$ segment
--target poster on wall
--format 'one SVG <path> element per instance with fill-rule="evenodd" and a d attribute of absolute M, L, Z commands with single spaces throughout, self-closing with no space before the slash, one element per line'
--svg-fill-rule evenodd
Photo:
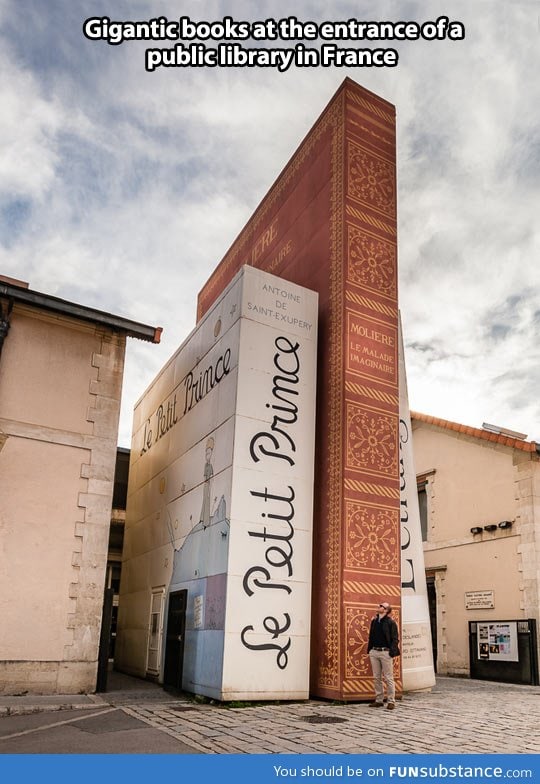
<path fill-rule="evenodd" d="M 517 626 L 516 622 L 477 623 L 478 658 L 483 660 L 504 661 L 519 661 L 518 648 Z"/>

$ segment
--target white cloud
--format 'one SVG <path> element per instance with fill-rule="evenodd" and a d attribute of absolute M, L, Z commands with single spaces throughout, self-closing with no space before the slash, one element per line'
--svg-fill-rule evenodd
<path fill-rule="evenodd" d="M 0 83 L 0 104 L 2 108 L 0 118 L 0 203 L 13 198 L 23 198 L 41 199 L 52 183 L 58 158 L 54 140 L 60 124 L 61 112 L 56 102 L 47 100 L 39 94 L 39 89 L 31 73 L 18 69 L 5 52 L 0 55 L 0 69 L 2 76 Z"/>
<path fill-rule="evenodd" d="M 150 75 L 144 71 L 144 44 L 128 43 L 115 47 L 85 40 L 80 29 L 87 15 L 143 20 L 164 13 L 174 19 L 179 9 L 172 3 L 118 2 L 113 13 L 105 2 L 68 4 L 51 0 L 46 16 L 40 3 L 29 0 L 24 31 L 17 23 L 18 4 L 4 2 L 0 7 L 5 33 L 2 62 L 0 141 L 7 153 L 0 162 L 0 187 L 4 205 L 0 251 L 0 270 L 47 292 L 165 328 L 161 347 L 128 342 L 121 443 L 128 445 L 130 409 L 158 369 L 194 326 L 196 294 L 346 75 L 397 105 L 398 135 L 400 305 L 403 318 L 411 407 L 476 426 L 490 420 L 533 435 L 540 413 L 538 402 L 539 249 L 538 202 L 540 102 L 538 16 L 535 3 L 456 2 L 449 7 L 428 2 L 358 4 L 350 2 L 301 2 L 293 9 L 297 18 L 335 21 L 363 14 L 364 19 L 428 19 L 444 13 L 465 23 L 467 32 L 464 42 L 416 42 L 399 45 L 400 63 L 396 69 L 291 69 L 283 75 L 268 69 L 162 69 Z M 290 3 L 186 2 L 181 11 L 195 19 L 218 19 L 227 13 L 238 19 L 290 15 Z"/>

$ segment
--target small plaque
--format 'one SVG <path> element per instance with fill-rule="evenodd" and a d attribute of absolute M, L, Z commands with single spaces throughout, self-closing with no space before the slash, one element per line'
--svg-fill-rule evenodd
<path fill-rule="evenodd" d="M 194 628 L 199 629 L 203 629 L 203 617 L 204 597 L 201 595 L 196 595 L 194 598 Z"/>
<path fill-rule="evenodd" d="M 492 609 L 495 607 L 494 600 L 494 590 L 481 590 L 479 591 L 473 591 L 465 592 L 465 609 L 469 610 L 484 609 Z"/>

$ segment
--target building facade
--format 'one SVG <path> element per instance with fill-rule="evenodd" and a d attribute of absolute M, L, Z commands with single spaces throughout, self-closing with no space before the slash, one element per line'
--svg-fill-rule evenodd
<path fill-rule="evenodd" d="M 78 693 L 95 691 L 105 579 L 126 337 L 130 336 L 158 343 L 161 330 L 34 291 L 20 281 L 0 277 L 1 339 L 0 370 L 0 614 L 3 620 L 0 641 L 0 693 Z"/>
<path fill-rule="evenodd" d="M 438 674 L 470 675 L 469 640 L 469 622 L 492 622 L 533 619 L 538 626 L 540 615 L 540 445 L 502 429 L 493 430 L 473 428 L 422 414 L 412 413 L 414 452 L 423 532 L 425 564 L 432 611 L 431 615 L 435 658 Z"/>

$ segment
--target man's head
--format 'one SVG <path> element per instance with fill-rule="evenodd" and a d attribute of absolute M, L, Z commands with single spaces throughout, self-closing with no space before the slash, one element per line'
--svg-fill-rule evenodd
<path fill-rule="evenodd" d="M 384 601 L 379 604 L 378 613 L 381 615 L 390 615 L 392 611 L 392 607 L 389 603 Z"/>

